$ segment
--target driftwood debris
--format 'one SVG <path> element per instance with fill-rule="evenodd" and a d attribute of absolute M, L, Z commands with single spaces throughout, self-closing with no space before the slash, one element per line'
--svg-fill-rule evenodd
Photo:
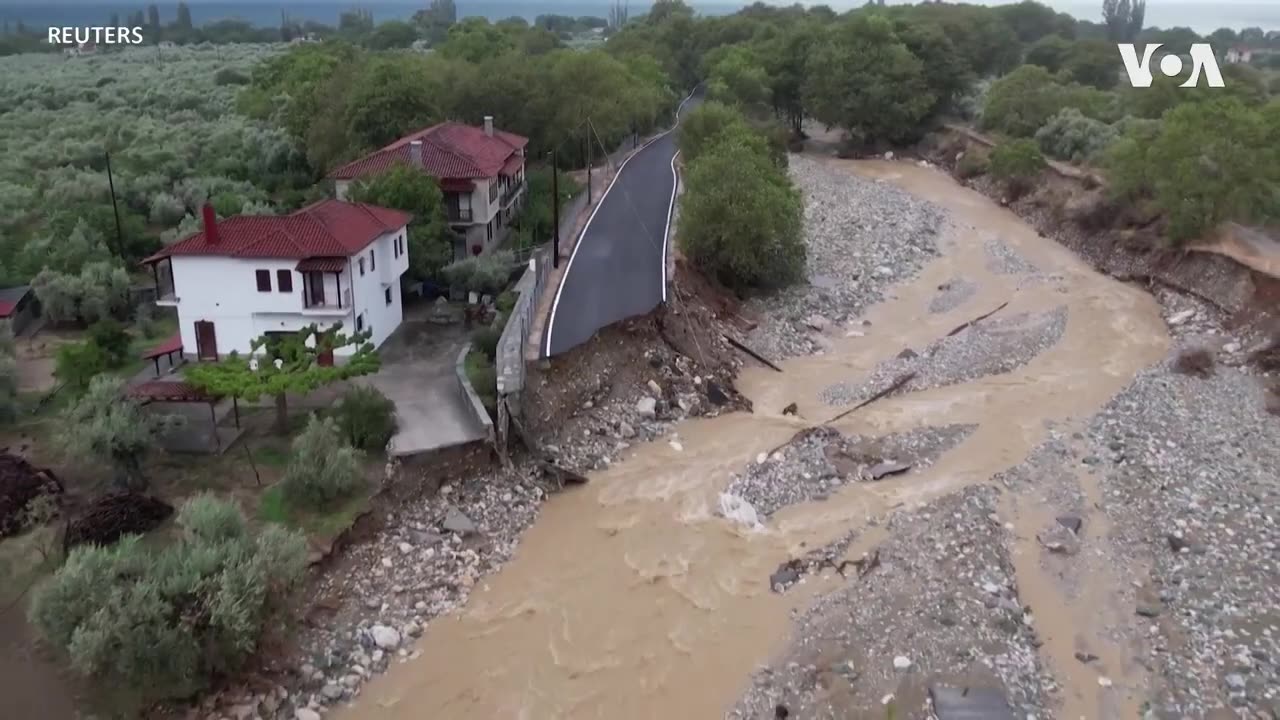
<path fill-rule="evenodd" d="M 829 424 L 848 416 L 854 412 L 890 395 L 900 389 L 916 377 L 917 373 L 913 371 L 899 376 L 894 382 L 887 387 L 861 403 L 835 416 L 825 424 Z"/>
<path fill-rule="evenodd" d="M 585 475 L 569 469 L 561 467 L 550 461 L 544 460 L 539 463 L 539 467 L 544 477 L 546 477 L 554 481 L 559 488 L 563 488 L 567 485 L 579 485 L 588 483 L 588 479 Z"/>
<path fill-rule="evenodd" d="M 724 333 L 723 338 L 736 348 L 747 354 L 765 365 L 780 373 L 784 371 L 780 367 L 743 343 Z"/>
<path fill-rule="evenodd" d="M 963 323 L 947 333 L 947 337 L 951 337 L 959 333 L 965 329 L 975 324 L 992 316 L 1007 306 L 1010 301 L 1006 301 L 994 309 L 984 314 Z"/>

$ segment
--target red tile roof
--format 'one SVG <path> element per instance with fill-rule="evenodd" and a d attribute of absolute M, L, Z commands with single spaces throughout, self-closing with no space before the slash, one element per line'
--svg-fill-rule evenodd
<path fill-rule="evenodd" d="M 484 129 L 454 122 L 445 122 L 410 134 L 375 152 L 338 168 L 328 175 L 333 179 L 355 179 L 385 171 L 397 162 L 410 163 L 410 143 L 415 140 L 422 140 L 422 168 L 439 180 L 487 178 L 496 176 L 513 155 L 517 155 L 528 143 L 527 138 L 496 129 L 493 136 L 486 135 Z"/>
<path fill-rule="evenodd" d="M 141 355 L 142 359 L 153 359 L 160 356 L 180 351 L 183 349 L 183 342 L 180 333 L 175 333 L 160 344 L 149 349 Z"/>
<path fill-rule="evenodd" d="M 203 230 L 169 246 L 142 262 L 147 263 L 173 256 L 219 256 L 257 258 L 303 259 L 320 256 L 350 256 L 360 251 L 379 236 L 406 226 L 413 217 L 408 213 L 372 205 L 327 199 L 285 216 L 235 216 L 217 222 L 218 242 L 209 243 Z"/>
<path fill-rule="evenodd" d="M 299 272 L 340 272 L 347 268 L 348 258 L 344 257 L 315 257 L 302 260 L 298 264 L 295 269 Z"/>
<path fill-rule="evenodd" d="M 11 316 L 21 301 L 30 291 L 30 286 L 18 286 L 16 287 L 0 289 L 0 319 L 7 318 Z"/>

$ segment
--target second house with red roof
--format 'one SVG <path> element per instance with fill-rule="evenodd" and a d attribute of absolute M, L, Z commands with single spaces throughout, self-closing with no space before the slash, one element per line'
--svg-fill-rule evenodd
<path fill-rule="evenodd" d="M 525 151 L 527 138 L 494 128 L 493 117 L 486 116 L 481 127 L 452 122 L 441 123 L 410 134 L 366 156 L 338 168 L 329 174 L 339 199 L 345 199 L 353 182 L 372 177 L 398 163 L 405 163 L 434 177 L 442 190 L 448 222 L 460 238 L 454 250 L 455 259 L 486 252 L 501 243 L 525 199 Z"/>

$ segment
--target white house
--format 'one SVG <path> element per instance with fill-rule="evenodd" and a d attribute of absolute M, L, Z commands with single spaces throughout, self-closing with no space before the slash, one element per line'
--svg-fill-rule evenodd
<path fill-rule="evenodd" d="M 285 216 L 237 216 L 217 221 L 211 206 L 204 207 L 204 229 L 143 260 L 154 272 L 158 305 L 177 308 L 183 349 L 202 360 L 212 360 L 234 351 L 248 353 L 252 341 L 264 334 L 293 332 L 314 323 L 324 330 L 340 322 L 346 332 L 370 330 L 373 345 L 381 345 L 403 318 L 399 279 L 408 268 L 406 227 L 412 218 L 408 213 L 365 204 L 325 200 Z M 335 352 L 338 357 L 354 352 L 350 345 Z"/>
<path fill-rule="evenodd" d="M 484 252 L 500 243 L 508 232 L 510 223 L 523 203 L 525 195 L 525 150 L 527 138 L 494 128 L 493 117 L 486 116 L 482 127 L 446 122 L 414 132 L 366 156 L 338 168 L 329 174 L 335 185 L 335 194 L 340 199 L 346 199 L 351 182 L 374 176 L 401 162 L 427 173 L 437 180 L 443 193 L 449 225 L 463 238 L 455 248 L 455 259 Z"/>

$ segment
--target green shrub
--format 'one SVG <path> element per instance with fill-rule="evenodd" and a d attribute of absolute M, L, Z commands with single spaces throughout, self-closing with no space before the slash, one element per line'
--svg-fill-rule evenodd
<path fill-rule="evenodd" d="M 490 362 L 494 362 L 496 359 L 497 348 L 500 341 L 501 333 L 500 329 L 489 326 L 485 326 L 475 330 L 472 334 L 472 341 L 475 348 L 487 358 Z"/>
<path fill-rule="evenodd" d="M 504 250 L 483 255 L 470 257 L 451 263 L 442 269 L 443 276 L 451 286 L 478 293 L 498 293 L 506 286 L 511 273 L 515 266 L 514 256 L 512 252 Z"/>
<path fill-rule="evenodd" d="M 251 81 L 248 75 L 234 68 L 222 68 L 215 74 L 214 79 L 215 85 L 246 85 Z"/>
<path fill-rule="evenodd" d="M 110 368 L 107 354 L 94 342 L 88 341 L 82 343 L 65 345 L 59 348 L 56 358 L 54 375 L 62 383 L 74 391 L 81 391 L 87 388 L 94 377 L 105 372 Z"/>
<path fill-rule="evenodd" d="M 1084 116 L 1077 108 L 1066 108 L 1053 117 L 1035 134 L 1035 138 L 1041 149 L 1051 157 L 1075 163 L 1083 163 L 1097 159 L 1119 137 L 1116 129 L 1106 123 Z"/>
<path fill-rule="evenodd" d="M 360 487 L 362 480 L 358 451 L 344 440 L 333 418 L 320 419 L 312 415 L 306 428 L 293 442 L 293 454 L 283 479 L 283 490 L 286 497 L 297 505 L 313 509 L 322 509 L 352 495 Z"/>
<path fill-rule="evenodd" d="M 1017 137 L 1031 137 L 1053 117 L 1066 108 L 1076 108 L 1085 116 L 1109 122 L 1118 119 L 1120 115 L 1117 95 L 1099 89 L 1076 84 L 1062 84 L 1044 68 L 1037 65 L 1025 65 L 995 82 L 986 94 L 981 120 L 982 127 Z"/>
<path fill-rule="evenodd" d="M 800 196 L 788 177 L 768 156 L 766 150 L 751 142 L 739 141 L 740 135 L 734 134 L 715 143 L 689 165 L 687 185 L 678 232 L 681 249 L 694 265 L 733 288 L 769 288 L 782 286 L 804 278 L 806 251 L 802 236 L 802 205 Z"/>
<path fill-rule="evenodd" d="M 972 149 L 969 149 L 961 158 L 956 166 L 956 174 L 962 179 L 967 179 L 985 174 L 989 171 L 989 161 L 986 154 Z"/>
<path fill-rule="evenodd" d="M 499 294 L 495 301 L 497 311 L 505 316 L 509 316 L 511 312 L 514 308 L 518 298 L 517 294 L 509 289 Z"/>
<path fill-rule="evenodd" d="M 110 368 L 118 368 L 129 362 L 131 339 L 121 323 L 111 318 L 99 320 L 90 327 L 88 332 L 89 342 L 97 345 L 103 352 L 107 363 Z"/>
<path fill-rule="evenodd" d="M 335 415 L 339 429 L 353 447 L 369 452 L 383 452 L 397 428 L 394 403 L 376 388 L 368 386 L 354 386 L 345 393 Z"/>
<path fill-rule="evenodd" d="M 1032 181 L 1046 165 L 1045 160 L 1034 140 L 1020 139 L 1004 143 L 993 149 L 990 158 L 990 171 L 993 176 L 1005 182 L 1007 189 L 1016 194 L 1026 190 Z"/>
<path fill-rule="evenodd" d="M 30 610 L 31 621 L 47 641 L 69 654 L 73 670 L 109 687 L 131 691 L 140 703 L 191 695 L 213 677 L 237 670 L 256 651 L 261 635 L 304 574 L 307 550 L 302 536 L 272 525 L 253 537 L 235 506 L 208 496 L 197 496 L 182 506 L 176 522 L 185 531 L 180 539 L 159 552 L 151 552 L 132 535 L 109 547 L 82 546 L 72 550 L 65 564 L 34 595 Z"/>
<path fill-rule="evenodd" d="M 466 355 L 464 369 L 473 389 L 486 407 L 491 409 L 496 406 L 497 391 L 496 386 L 497 375 L 496 368 L 480 352 L 473 350 Z"/>

